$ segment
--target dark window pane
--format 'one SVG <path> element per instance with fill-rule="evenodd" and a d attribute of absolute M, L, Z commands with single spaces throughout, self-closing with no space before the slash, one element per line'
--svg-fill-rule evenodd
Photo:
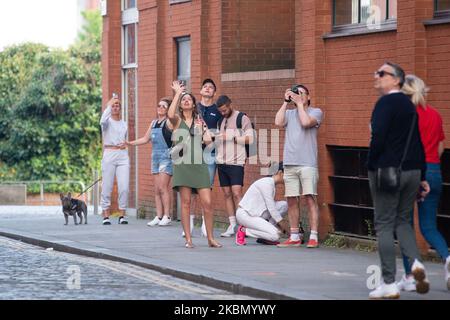
<path fill-rule="evenodd" d="M 450 10 L 450 0 L 437 0 L 436 3 L 436 10 L 439 11 Z"/>
<path fill-rule="evenodd" d="M 335 25 L 341 25 L 358 23 L 358 0 L 335 0 Z"/>

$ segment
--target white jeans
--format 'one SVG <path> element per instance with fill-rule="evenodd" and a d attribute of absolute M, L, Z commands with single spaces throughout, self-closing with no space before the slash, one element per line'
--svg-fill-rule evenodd
<path fill-rule="evenodd" d="M 117 177 L 119 210 L 126 210 L 128 203 L 130 164 L 128 153 L 128 150 L 117 150 L 105 149 L 103 154 L 102 163 L 102 182 L 101 205 L 102 209 L 105 210 L 109 209 L 111 204 L 111 195 L 114 183 L 114 178 Z"/>
<path fill-rule="evenodd" d="M 271 218 L 270 213 L 266 211 L 260 216 L 251 216 L 248 212 L 241 208 L 237 208 L 236 217 L 238 223 L 246 228 L 246 235 L 256 238 L 260 238 L 271 241 L 278 241 L 280 237 L 280 232 L 276 225 L 275 219 Z M 276 208 L 279 214 L 283 217 L 287 214 L 288 206 L 286 201 L 276 201 Z"/>

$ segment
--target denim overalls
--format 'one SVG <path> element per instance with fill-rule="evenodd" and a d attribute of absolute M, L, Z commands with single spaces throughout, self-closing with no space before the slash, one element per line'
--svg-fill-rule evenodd
<path fill-rule="evenodd" d="M 165 174 L 171 175 L 173 174 L 172 161 L 169 152 L 169 148 L 164 138 L 163 129 L 166 124 L 167 120 L 163 120 L 159 125 L 157 120 L 153 120 L 151 131 L 152 151 L 152 174 L 167 173 Z"/>

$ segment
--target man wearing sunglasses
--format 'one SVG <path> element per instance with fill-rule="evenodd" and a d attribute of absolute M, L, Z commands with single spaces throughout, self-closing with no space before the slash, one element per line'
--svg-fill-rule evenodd
<path fill-rule="evenodd" d="M 369 294 L 370 299 L 397 299 L 400 295 L 395 280 L 396 269 L 395 234 L 400 244 L 401 251 L 412 263 L 412 272 L 416 281 L 416 289 L 418 293 L 426 293 L 429 289 L 429 283 L 426 277 L 424 265 L 420 262 L 420 254 L 416 243 L 415 234 L 411 224 L 411 212 L 414 208 L 415 199 L 420 187 L 424 189 L 423 195 L 429 192 L 429 187 L 425 179 L 426 164 L 423 146 L 420 138 L 415 107 L 409 98 L 400 91 L 405 80 L 405 73 L 401 67 L 390 62 L 386 62 L 375 73 L 375 87 L 381 95 L 376 104 L 372 113 L 371 124 L 371 138 L 368 159 L 369 181 L 374 207 L 374 223 L 378 241 L 378 247 L 381 263 L 383 283 Z M 394 191 L 381 187 L 377 182 L 381 181 L 377 174 L 380 168 L 397 168 L 401 166 L 400 184 Z"/>

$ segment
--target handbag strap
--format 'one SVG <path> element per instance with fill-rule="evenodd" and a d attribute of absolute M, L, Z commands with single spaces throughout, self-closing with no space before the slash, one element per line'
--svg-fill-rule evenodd
<path fill-rule="evenodd" d="M 412 123 L 410 128 L 408 137 L 404 152 L 400 163 L 399 168 L 401 169 L 403 163 L 406 157 L 407 151 L 408 151 L 412 136 L 412 134 L 416 120 L 417 116 L 417 113 L 415 109 L 414 112 Z"/>

